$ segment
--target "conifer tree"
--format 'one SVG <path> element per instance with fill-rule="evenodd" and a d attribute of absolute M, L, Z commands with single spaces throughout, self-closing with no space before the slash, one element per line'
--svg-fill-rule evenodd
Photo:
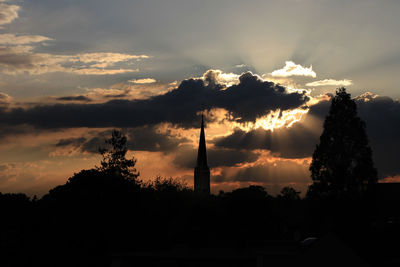
<path fill-rule="evenodd" d="M 135 167 L 136 162 L 135 158 L 130 159 L 126 158 L 127 149 L 127 138 L 120 131 L 113 129 L 111 138 L 105 140 L 106 144 L 108 144 L 110 148 L 100 148 L 99 151 L 103 157 L 101 162 L 101 166 L 97 168 L 101 172 L 116 176 L 119 176 L 131 180 L 135 181 L 139 175 Z"/>
<path fill-rule="evenodd" d="M 313 154 L 312 162 L 310 166 L 311 176 L 314 183 L 309 189 L 308 195 L 320 194 L 337 195 L 358 196 L 364 193 L 369 186 L 377 182 L 377 172 L 373 165 L 372 155 L 372 151 L 369 145 L 364 122 L 357 115 L 357 107 L 355 101 L 351 99 L 351 96 L 344 87 L 337 89 L 335 98 L 333 97 L 329 113 L 325 120 L 323 132 L 320 138 L 320 142 L 317 146 Z"/>

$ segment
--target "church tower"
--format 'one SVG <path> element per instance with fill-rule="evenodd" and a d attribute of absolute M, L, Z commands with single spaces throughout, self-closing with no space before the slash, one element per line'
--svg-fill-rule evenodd
<path fill-rule="evenodd" d="M 194 173 L 194 191 L 198 193 L 205 194 L 210 194 L 210 171 L 207 162 L 206 144 L 205 140 L 204 125 L 204 119 L 202 114 L 201 128 L 199 144 L 197 162 Z"/>

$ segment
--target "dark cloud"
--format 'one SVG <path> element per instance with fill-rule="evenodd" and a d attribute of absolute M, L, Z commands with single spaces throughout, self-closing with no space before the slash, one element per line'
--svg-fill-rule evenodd
<path fill-rule="evenodd" d="M 162 95 L 156 96 L 143 100 L 113 100 L 105 103 L 95 104 L 78 103 L 42 105 L 26 108 L 17 108 L 0 111 L 0 124 L 7 125 L 29 124 L 39 128 L 103 127 L 133 127 L 156 124 L 162 122 L 170 122 L 185 127 L 198 127 L 198 117 L 197 112 L 204 109 L 219 108 L 225 108 L 235 117 L 243 121 L 253 121 L 258 117 L 266 114 L 272 110 L 278 109 L 285 110 L 300 107 L 309 99 L 304 93 L 288 92 L 282 86 L 260 80 L 257 76 L 250 73 L 245 73 L 240 78 L 240 83 L 225 89 L 210 77 L 206 80 L 207 86 L 202 79 L 194 79 L 184 80 L 177 89 L 168 92 Z"/>
<path fill-rule="evenodd" d="M 40 129 L 36 129 L 31 126 L 27 125 L 23 125 L 9 126 L 5 125 L 7 126 L 0 127 L 0 142 L 8 142 L 7 138 L 11 137 L 15 137 L 29 135 L 34 135 L 34 136 L 42 134 L 44 131 Z M 0 109 L 1 111 L 1 106 Z"/>
<path fill-rule="evenodd" d="M 92 101 L 89 97 L 82 95 L 78 95 L 80 96 L 68 96 L 60 97 L 56 98 L 56 100 L 63 101 L 77 101 L 88 102 Z"/>
<path fill-rule="evenodd" d="M 86 140 L 86 138 L 82 137 L 78 138 L 74 138 L 60 139 L 56 145 L 55 145 L 56 147 L 73 146 L 79 146 L 83 144 Z"/>
<path fill-rule="evenodd" d="M 235 117 L 241 118 L 241 121 L 253 121 L 257 118 L 268 113 L 269 111 L 278 109 L 285 110 L 296 108 L 302 106 L 309 99 L 305 94 L 295 93 L 288 93 L 285 87 L 266 81 L 261 81 L 257 76 L 248 72 L 243 74 L 239 78 L 240 82 L 238 85 L 234 85 L 223 91 L 223 99 L 221 102 L 220 106 L 232 112 Z"/>
<path fill-rule="evenodd" d="M 7 68 L 10 72 L 16 69 L 33 69 L 36 63 L 41 58 L 33 54 L 24 52 L 25 51 L 19 51 L 18 48 L 10 47 L 0 47 L 0 66 Z"/>
<path fill-rule="evenodd" d="M 108 137 L 104 136 L 105 137 L 100 137 L 96 136 L 96 137 L 91 138 L 79 146 L 81 150 L 81 151 L 85 152 L 94 153 L 99 153 L 99 149 L 102 148 L 104 148 L 106 146 L 105 141 Z M 100 135 L 103 135 L 101 132 Z M 109 134 L 108 136 L 110 136 Z"/>
<path fill-rule="evenodd" d="M 216 167 L 229 166 L 234 166 L 241 163 L 252 162 L 256 161 L 259 156 L 257 153 L 242 150 L 226 149 L 216 148 L 218 149 L 212 149 L 208 148 L 207 151 L 208 163 L 210 168 Z M 196 164 L 197 154 L 197 149 L 188 146 L 179 150 L 174 160 L 174 164 L 181 167 L 190 169 L 194 168 Z"/>
<path fill-rule="evenodd" d="M 123 98 L 128 96 L 129 94 L 129 93 L 127 90 L 126 92 L 119 94 L 108 94 L 103 96 L 103 97 L 108 98 Z"/>
<path fill-rule="evenodd" d="M 160 151 L 165 152 L 174 150 L 181 144 L 188 142 L 188 140 L 184 138 L 178 138 L 168 133 L 160 133 L 153 127 L 143 127 L 124 129 L 121 131 L 127 136 L 128 142 L 127 140 L 128 149 L 136 151 Z M 98 153 L 100 148 L 108 147 L 105 142 L 111 135 L 111 131 L 109 130 L 97 133 L 93 138 L 71 138 L 58 140 L 57 147 L 68 146 L 73 146 L 78 148 L 82 151 L 92 153 Z"/>
<path fill-rule="evenodd" d="M 139 128 L 130 129 L 126 132 L 129 141 L 128 148 L 132 150 L 151 151 L 170 151 L 174 150 L 181 144 L 189 142 L 189 140 L 185 138 L 178 138 L 168 133 L 161 133 L 157 131 L 154 127 L 137 127 Z"/>
<path fill-rule="evenodd" d="M 399 154 L 400 150 L 400 103 L 389 97 L 382 97 L 378 96 L 364 98 L 359 98 L 357 101 L 358 109 L 360 117 L 365 120 L 367 132 L 373 152 L 374 163 L 378 170 L 378 175 L 381 177 L 396 175 L 400 174 Z"/>

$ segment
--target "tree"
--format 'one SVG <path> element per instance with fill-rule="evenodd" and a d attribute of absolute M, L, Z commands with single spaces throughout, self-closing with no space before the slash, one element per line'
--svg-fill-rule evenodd
<path fill-rule="evenodd" d="M 256 185 L 250 185 L 249 187 L 241 188 L 236 189 L 229 193 L 230 197 L 232 197 L 238 199 L 256 200 L 267 199 L 269 198 L 269 194 L 267 192 L 264 187 Z"/>
<path fill-rule="evenodd" d="M 351 95 L 343 87 L 336 90 L 336 96 L 333 97 L 329 113 L 325 120 L 323 132 L 320 138 L 320 144 L 317 145 L 313 155 L 312 162 L 310 166 L 311 176 L 314 183 L 309 189 L 308 195 L 317 194 L 341 195 L 356 196 L 361 194 L 371 185 L 377 182 L 377 172 L 373 165 L 372 155 L 372 151 L 368 144 L 368 140 L 365 129 L 365 124 L 357 115 L 357 107 L 355 101 L 351 99 Z"/>
<path fill-rule="evenodd" d="M 295 190 L 294 188 L 286 186 L 287 187 L 283 187 L 280 193 L 281 198 L 285 199 L 286 200 L 299 200 L 300 198 L 300 192 Z"/>
<path fill-rule="evenodd" d="M 135 181 L 139 175 L 135 167 L 136 162 L 136 158 L 126 159 L 127 147 L 127 138 L 120 131 L 113 129 L 111 138 L 105 140 L 105 143 L 108 144 L 109 148 L 100 148 L 99 151 L 103 157 L 101 162 L 101 166 L 96 168 L 101 172 L 108 174 L 120 176 L 126 179 Z"/>
<path fill-rule="evenodd" d="M 175 178 L 169 177 L 171 178 L 166 178 L 159 176 L 157 176 L 153 182 L 148 183 L 148 187 L 153 189 L 158 192 L 174 192 L 172 193 L 178 192 L 189 191 L 189 189 L 186 184 L 182 182 Z"/>

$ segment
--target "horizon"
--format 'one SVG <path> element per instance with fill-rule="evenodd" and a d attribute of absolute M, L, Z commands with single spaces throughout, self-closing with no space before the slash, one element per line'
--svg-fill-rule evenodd
<path fill-rule="evenodd" d="M 311 181 L 309 169 L 312 154 L 322 132 L 322 125 L 330 105 L 329 101 L 338 87 L 344 86 L 356 101 L 359 115 L 365 122 L 375 165 L 381 182 L 400 182 L 400 167 L 397 161 L 397 153 L 400 149 L 400 93 L 396 82 L 400 67 L 400 38 L 397 33 L 399 2 L 355 1 L 349 3 L 307 0 L 287 1 L 255 1 L 247 4 L 237 1 L 147 1 L 143 3 L 139 1 L 59 1 L 39 0 L 34 3 L 26 1 L 0 0 L 0 193 L 23 193 L 41 196 L 57 185 L 63 184 L 75 173 L 99 164 L 101 157 L 98 151 L 113 128 L 121 129 L 128 139 L 129 157 L 136 157 L 140 179 L 147 181 L 159 176 L 174 177 L 192 187 L 200 128 L 200 113 L 205 115 L 208 161 L 211 171 L 211 192 L 228 191 L 250 185 L 261 185 L 272 195 L 278 194 L 283 187 L 290 186 L 304 193 Z"/>

